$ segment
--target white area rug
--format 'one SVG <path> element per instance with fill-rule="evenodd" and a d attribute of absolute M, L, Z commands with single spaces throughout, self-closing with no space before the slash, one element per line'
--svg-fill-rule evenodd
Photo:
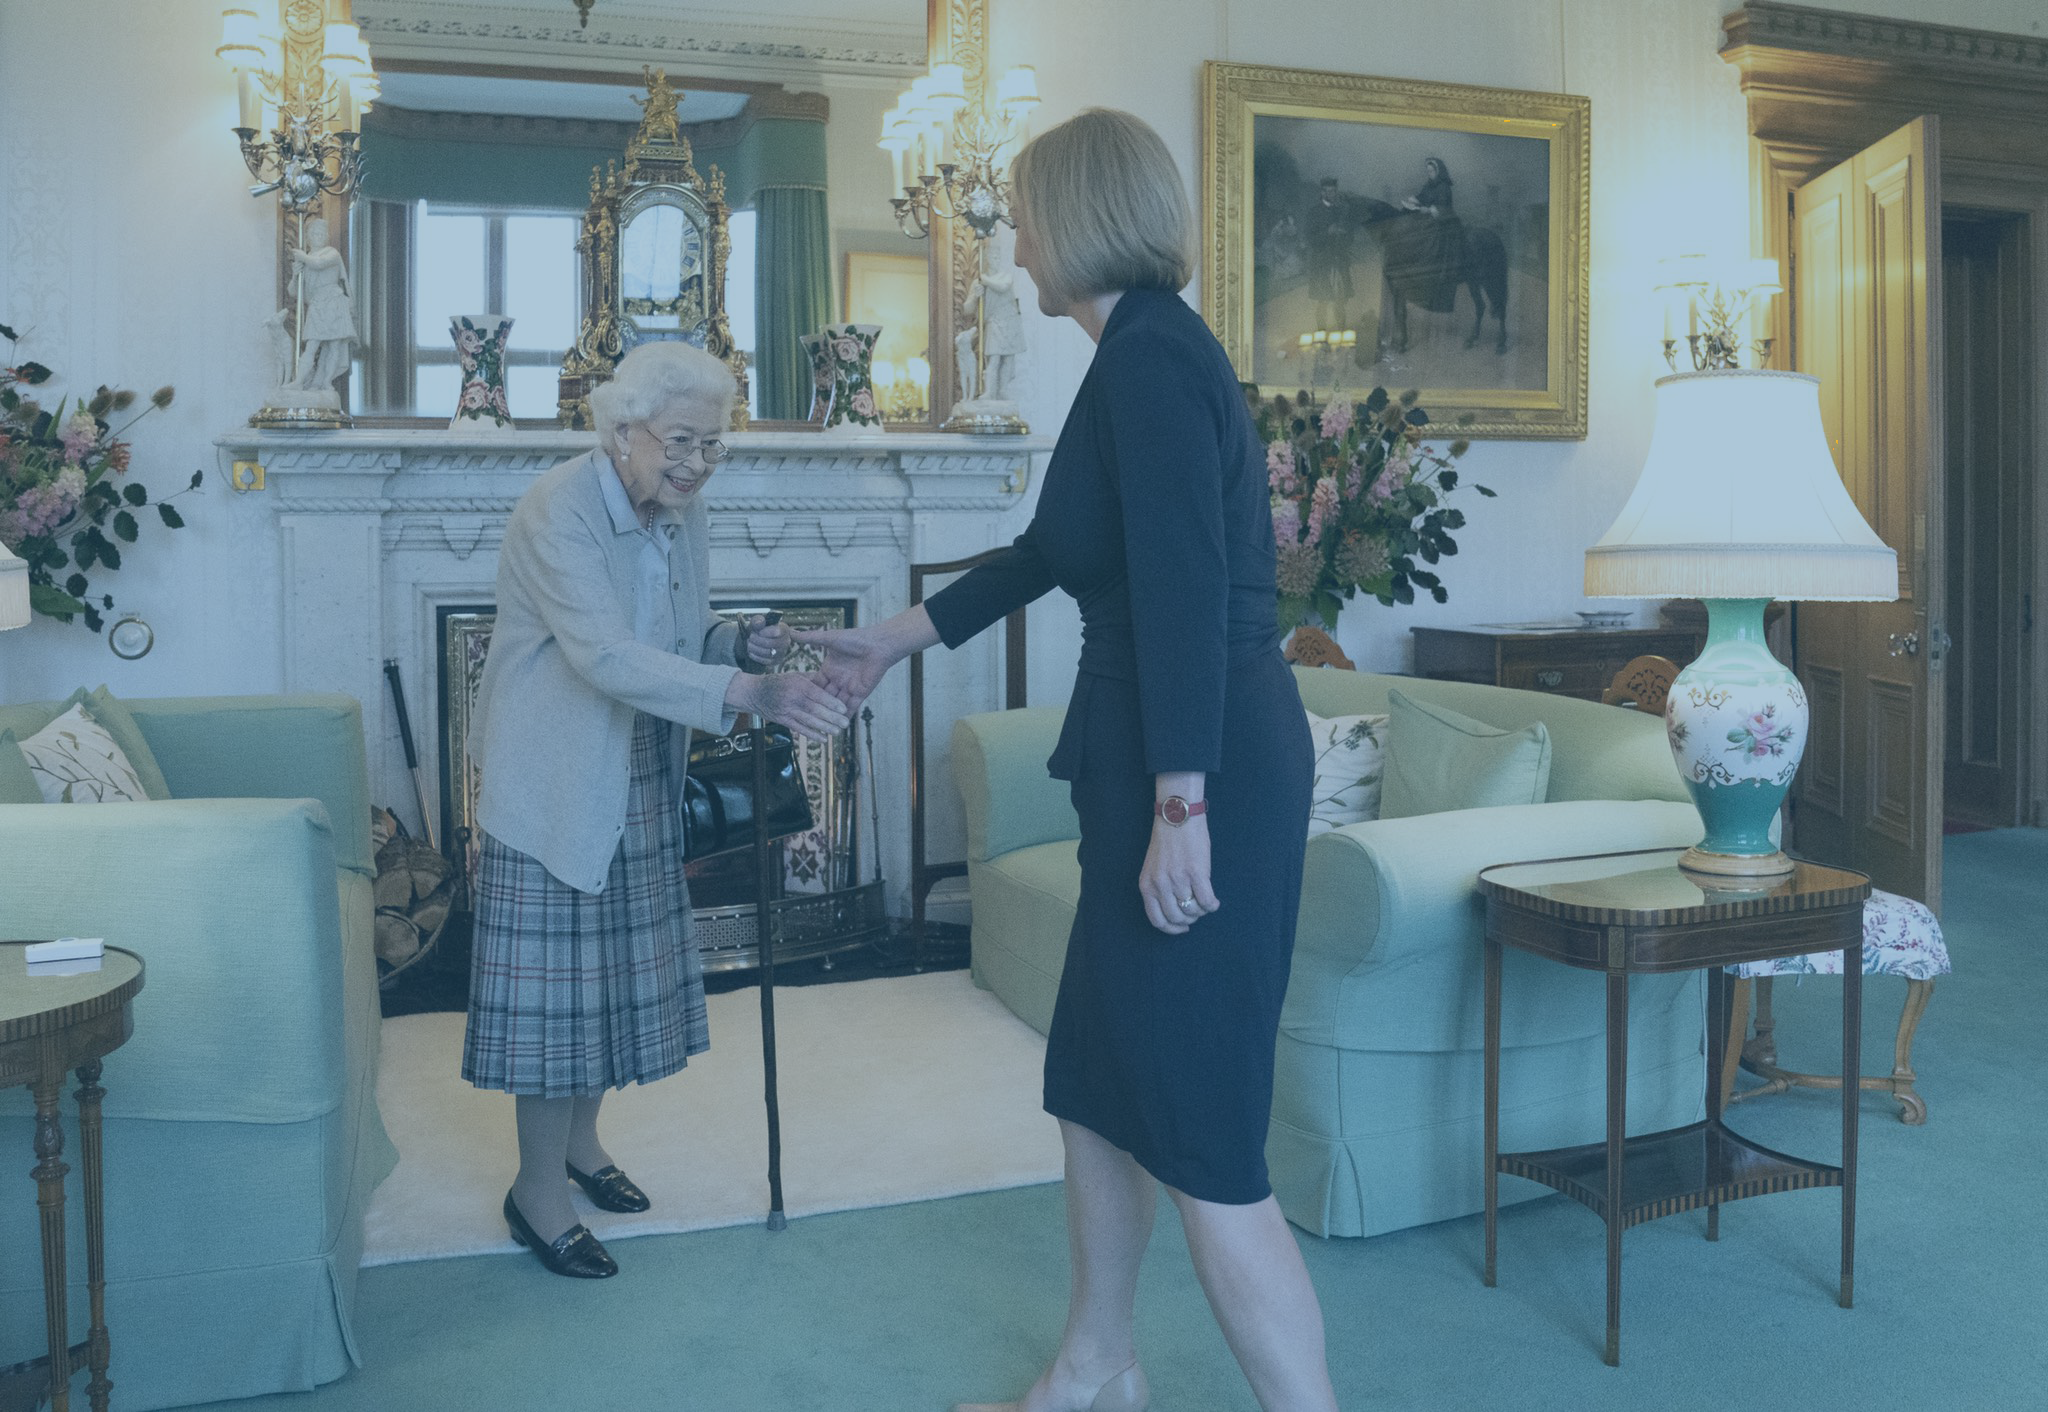
<path fill-rule="evenodd" d="M 1044 1040 L 960 970 L 919 976 L 778 989 L 776 997 L 785 1205 L 790 1218 L 1059 1180 L 1062 1168 L 1057 1125 L 1040 1107 Z M 499 1211 L 517 1167 L 512 1098 L 474 1089 L 459 1077 L 464 1015 L 443 1012 L 384 1021 L 378 1102 L 401 1159 L 366 1212 L 365 1265 L 516 1250 Z M 613 1158 L 649 1193 L 653 1210 L 636 1216 L 599 1212 L 573 1193 L 586 1224 L 604 1240 L 764 1221 L 768 1205 L 758 990 L 709 996 L 712 1048 L 666 1081 L 612 1093 L 606 1100 L 599 1129 Z"/>

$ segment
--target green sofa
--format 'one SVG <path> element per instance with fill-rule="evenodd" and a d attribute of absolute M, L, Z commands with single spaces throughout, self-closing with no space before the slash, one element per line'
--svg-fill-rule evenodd
<path fill-rule="evenodd" d="M 1672 763 L 1659 718 L 1579 700 L 1462 683 L 1296 668 L 1304 705 L 1321 717 L 1385 711 L 1389 688 L 1508 730 L 1544 721 L 1554 750 L 1547 802 L 1366 822 L 1337 829 L 1308 842 L 1294 964 L 1279 1035 L 1268 1157 L 1277 1198 L 1291 1221 L 1321 1235 L 1365 1236 L 1468 1214 L 1483 1207 L 1481 970 L 1484 909 L 1474 889 L 1478 870 L 1493 863 L 1694 843 L 1703 830 Z M 1048 1027 L 1078 894 L 1077 821 L 1064 784 L 1044 769 L 1064 714 L 1056 707 L 968 716 L 955 726 L 951 759 L 965 802 L 974 977 L 1041 1033 Z M 1502 1145 L 1510 1151 L 1597 1140 L 1604 1131 L 1604 979 L 1511 950 L 1504 961 Z M 1700 973 L 1636 978 L 1631 989 L 1629 1129 L 1652 1132 L 1703 1117 L 1704 983 Z M 1543 1195 L 1546 1189 L 1512 1177 L 1501 1186 L 1504 1203 Z"/>
<path fill-rule="evenodd" d="M 134 1002 L 134 1037 L 104 1062 L 106 1233 L 114 1406 L 148 1409 L 315 1387 L 360 1362 L 350 1329 L 365 1205 L 396 1159 L 375 1105 L 380 1012 L 372 947 L 372 863 L 363 728 L 357 702 L 341 695 L 127 701 L 174 798 L 166 801 L 96 805 L 0 805 L 0 937 L 100 936 L 145 958 L 145 986 Z M 41 1353 L 44 1327 L 27 1090 L 0 1094 L 0 1365 Z M 65 1116 L 72 1337 L 87 1328 L 74 1105 L 67 1091 Z M 33 734 L 55 703 L 0 708 L 0 727 Z"/>

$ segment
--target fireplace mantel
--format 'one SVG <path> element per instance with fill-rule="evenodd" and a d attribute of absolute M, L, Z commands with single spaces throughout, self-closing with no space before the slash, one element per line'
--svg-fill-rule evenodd
<path fill-rule="evenodd" d="M 280 547 L 284 682 L 290 691 L 341 691 L 363 702 L 374 797 L 411 819 L 413 795 L 383 674 L 386 659 L 401 666 L 424 775 L 433 789 L 441 776 L 436 693 L 439 610 L 493 601 L 498 549 L 513 505 L 543 471 L 595 445 L 590 434 L 547 430 L 478 434 L 416 429 L 298 432 L 238 429 L 216 440 L 227 457 L 263 466 L 265 496 L 273 501 Z M 877 621 L 908 606 L 908 563 L 965 557 L 1015 536 L 1035 457 L 1050 450 L 1050 440 L 1028 437 L 748 431 L 729 436 L 732 453 L 709 487 L 713 593 L 718 596 L 851 599 L 861 622 Z M 907 832 L 886 801 L 905 778 L 907 698 L 899 672 L 875 695 L 875 765 L 884 788 L 880 855 L 892 898 L 900 898 L 908 857 Z M 953 700 L 927 702 L 934 739 L 944 742 L 951 717 L 999 705 L 995 653 L 952 688 Z"/>

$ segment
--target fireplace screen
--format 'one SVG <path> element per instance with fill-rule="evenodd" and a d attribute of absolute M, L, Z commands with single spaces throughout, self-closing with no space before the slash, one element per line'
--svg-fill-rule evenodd
<path fill-rule="evenodd" d="M 466 740 L 495 616 L 492 605 L 445 607 L 440 612 L 441 666 L 438 689 L 443 727 L 441 780 L 445 838 L 462 851 L 462 861 L 472 878 L 480 841 L 474 818 L 481 770 L 466 756 Z M 818 827 L 780 843 L 779 894 L 823 894 L 858 885 L 858 840 L 853 729 L 823 743 L 797 739 L 798 760 Z M 753 906 L 752 855 L 738 852 L 689 865 L 692 907 Z M 852 623 L 853 605 L 846 600 L 778 603 L 785 625 L 798 629 L 845 627 Z M 809 671 L 819 665 L 816 652 L 799 646 L 779 670 Z M 730 613 L 758 602 L 715 598 L 713 610 Z"/>

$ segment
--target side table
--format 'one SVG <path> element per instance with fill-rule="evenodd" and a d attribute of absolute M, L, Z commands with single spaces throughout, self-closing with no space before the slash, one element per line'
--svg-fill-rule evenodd
<path fill-rule="evenodd" d="M 48 1355 L 6 1370 L 0 1378 L 30 1378 L 46 1385 L 51 1412 L 70 1412 L 70 1380 L 81 1367 L 92 1370 L 88 1391 L 93 1412 L 105 1412 L 112 1385 L 107 1375 L 111 1351 L 104 1310 L 105 1278 L 101 1149 L 101 1061 L 132 1035 L 131 999 L 143 988 L 143 960 L 123 948 L 107 947 L 98 970 L 66 975 L 30 975 L 25 962 L 26 941 L 0 941 L 0 1088 L 23 1084 L 31 1088 L 35 1107 L 34 1151 L 38 1161 L 32 1172 L 38 1188 Z M 86 1342 L 71 1346 L 67 1333 L 64 1162 L 59 1103 L 66 1070 L 76 1070 L 91 1325 Z"/>
<path fill-rule="evenodd" d="M 1871 885 L 1864 874 L 1805 863 L 1768 886 L 1739 890 L 1678 868 L 1679 850 L 1658 850 L 1495 866 L 1478 875 L 1487 910 L 1484 973 L 1485 1284 L 1496 1284 L 1498 1177 L 1502 1172 L 1547 1184 L 1601 1215 L 1607 1228 L 1606 1364 L 1619 1363 L 1621 1236 L 1630 1225 L 1705 1206 L 1708 1240 L 1717 1240 L 1719 1204 L 1774 1192 L 1832 1186 L 1842 1189 L 1840 1305 L 1852 1305 L 1858 1088 L 1846 1085 L 1842 1113 L 1842 1162 L 1838 1167 L 1789 1156 L 1748 1141 L 1723 1125 L 1719 1078 L 1728 1028 L 1728 964 L 1832 950 L 1843 951 L 1843 1073 L 1859 1073 L 1862 910 Z M 1545 1151 L 1499 1153 L 1501 978 L 1505 945 L 1607 975 L 1606 1141 Z M 1629 976 L 1633 974 L 1709 969 L 1704 1122 L 1658 1133 L 1625 1137 Z"/>

